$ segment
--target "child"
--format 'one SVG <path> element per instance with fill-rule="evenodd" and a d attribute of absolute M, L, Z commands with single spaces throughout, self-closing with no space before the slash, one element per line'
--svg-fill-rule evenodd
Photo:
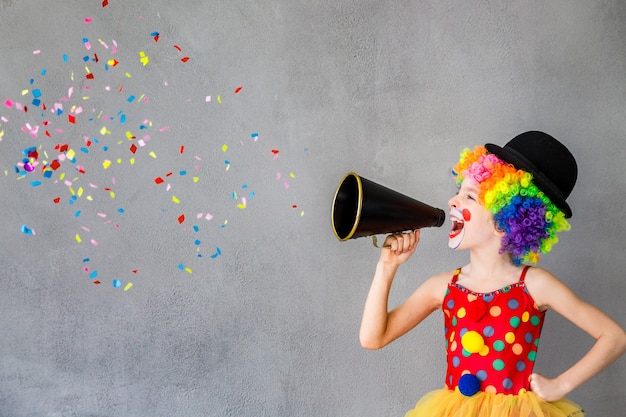
<path fill-rule="evenodd" d="M 448 363 L 444 388 L 427 393 L 405 417 L 579 417 L 585 415 L 579 406 L 563 397 L 604 369 L 626 351 L 626 334 L 619 324 L 593 306 L 580 299 L 550 272 L 523 263 L 537 263 L 540 253 L 547 253 L 557 241 L 557 233 L 570 228 L 566 219 L 573 213 L 566 201 L 574 186 L 577 174 L 576 161 L 567 148 L 551 136 L 537 130 L 518 135 L 502 148 L 492 144 L 465 150 L 453 171 L 460 191 L 448 201 L 452 226 L 449 235 L 449 246 L 454 249 L 469 249 L 470 261 L 467 265 L 429 278 L 402 304 L 388 313 L 388 298 L 392 282 L 398 267 L 412 256 L 419 242 L 420 231 L 390 235 L 386 239 L 365 304 L 360 332 L 362 347 L 369 349 L 381 348 L 411 330 L 435 310 L 443 309 Z M 532 372 L 544 317 L 547 308 L 556 311 L 596 339 L 594 346 L 577 363 L 554 379 Z"/>

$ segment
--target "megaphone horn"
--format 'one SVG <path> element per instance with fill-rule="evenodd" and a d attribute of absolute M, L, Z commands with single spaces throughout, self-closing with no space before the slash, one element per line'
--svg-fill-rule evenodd
<path fill-rule="evenodd" d="M 343 178 L 338 186 L 334 197 L 331 216 L 333 233 L 341 242 L 351 239 L 412 230 L 428 227 L 441 227 L 445 220 L 445 212 L 438 208 L 433 207 L 364 178 L 353 172 L 349 172 Z"/>

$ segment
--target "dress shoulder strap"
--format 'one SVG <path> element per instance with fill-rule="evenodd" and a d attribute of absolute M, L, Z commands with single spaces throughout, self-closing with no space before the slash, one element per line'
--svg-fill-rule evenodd
<path fill-rule="evenodd" d="M 452 278 L 451 283 L 452 284 L 456 284 L 456 282 L 461 271 L 461 268 L 457 268 Z"/>
<path fill-rule="evenodd" d="M 531 266 L 530 265 L 526 265 L 522 271 L 520 276 L 519 283 L 523 285 L 524 283 L 526 274 L 528 270 Z"/>

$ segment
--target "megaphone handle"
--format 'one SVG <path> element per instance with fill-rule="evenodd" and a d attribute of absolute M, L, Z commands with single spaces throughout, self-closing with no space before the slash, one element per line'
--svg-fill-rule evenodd
<path fill-rule="evenodd" d="M 377 248 L 391 248 L 391 245 L 383 245 L 382 247 L 378 245 L 378 240 L 376 235 L 373 235 L 371 236 L 373 245 Z"/>

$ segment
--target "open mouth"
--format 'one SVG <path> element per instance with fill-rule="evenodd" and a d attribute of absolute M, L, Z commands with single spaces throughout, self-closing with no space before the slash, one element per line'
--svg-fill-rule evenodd
<path fill-rule="evenodd" d="M 451 229 L 449 232 L 449 236 L 450 238 L 454 238 L 460 234 L 463 231 L 464 227 L 464 221 L 451 215 L 452 225 Z"/>
<path fill-rule="evenodd" d="M 448 246 L 453 249 L 457 249 L 460 245 L 464 237 L 464 220 L 463 213 L 456 209 L 450 212 L 450 218 L 452 223 L 451 228 L 449 232 L 449 241 Z"/>

